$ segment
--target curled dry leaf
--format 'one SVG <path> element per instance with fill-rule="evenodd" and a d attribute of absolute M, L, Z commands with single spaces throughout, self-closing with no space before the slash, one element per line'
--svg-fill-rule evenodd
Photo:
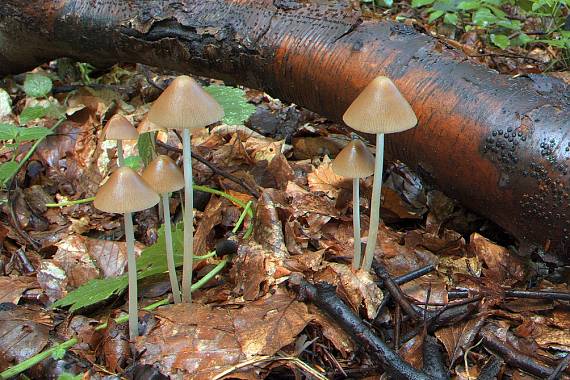
<path fill-rule="evenodd" d="M 194 236 L 194 243 L 195 251 L 199 254 L 205 254 L 208 248 L 207 245 L 207 238 L 213 230 L 215 226 L 222 222 L 222 213 L 223 209 L 222 204 L 222 200 L 218 197 L 212 197 L 208 203 L 199 223 Z"/>
<path fill-rule="evenodd" d="M 407 363 L 411 364 L 414 368 L 421 369 L 423 366 L 423 348 L 426 331 L 423 328 L 420 333 L 409 340 L 401 346 L 398 352 Z"/>
<path fill-rule="evenodd" d="M 39 285 L 35 277 L 15 276 L 0 276 L 0 303 L 8 302 L 16 304 L 18 303 L 23 293 L 27 290 L 32 289 L 39 288 Z"/>
<path fill-rule="evenodd" d="M 521 259 L 506 248 L 498 245 L 485 238 L 477 233 L 473 233 L 470 238 L 469 249 L 487 266 L 483 270 L 484 276 L 499 284 L 510 285 L 524 280 L 526 276 L 526 271 Z"/>
<path fill-rule="evenodd" d="M 53 263 L 65 271 L 68 280 L 68 284 L 73 287 L 78 287 L 91 280 L 99 277 L 99 270 L 95 265 L 88 252 L 88 248 L 84 238 L 76 236 L 70 236 L 55 244 L 58 248 L 58 250 L 53 258 Z"/>
<path fill-rule="evenodd" d="M 288 254 L 286 247 L 282 224 L 276 209 L 277 206 L 282 203 L 281 199 L 281 194 L 277 191 L 269 189 L 262 193 L 257 206 L 255 219 L 254 232 L 254 239 L 265 249 L 277 258 L 282 259 L 286 258 Z"/>
<path fill-rule="evenodd" d="M 289 181 L 293 181 L 295 178 L 295 174 L 289 163 L 283 154 L 279 153 L 273 157 L 269 163 L 267 168 L 268 172 L 272 175 L 275 181 L 276 188 L 283 190 L 286 188 Z"/>
<path fill-rule="evenodd" d="M 37 274 L 37 279 L 40 286 L 51 301 L 54 301 L 63 298 L 67 293 L 66 289 L 68 283 L 68 279 L 65 271 L 56 265 L 50 260 L 42 260 L 41 263 L 40 268 Z"/>
<path fill-rule="evenodd" d="M 458 358 L 462 356 L 467 349 L 474 344 L 474 341 L 479 331 L 483 325 L 488 315 L 481 315 L 476 318 L 447 327 L 440 329 L 435 332 L 436 337 L 442 342 L 449 356 L 452 366 Z"/>
<path fill-rule="evenodd" d="M 245 304 L 239 309 L 231 310 L 196 304 L 181 304 L 161 308 L 155 313 L 159 319 L 158 326 L 147 335 L 137 339 L 137 349 L 142 352 L 141 363 L 146 364 L 158 364 L 162 372 L 171 375 L 178 374 L 182 376 L 192 374 L 192 378 L 198 380 L 209 379 L 240 362 L 261 355 L 272 355 L 285 346 L 294 342 L 297 335 L 302 331 L 312 318 L 308 312 L 305 304 L 296 301 L 288 294 L 282 291 L 278 291 L 271 296 Z"/>
<path fill-rule="evenodd" d="M 314 319 L 313 322 L 319 325 L 323 334 L 334 346 L 337 349 L 346 356 L 355 351 L 355 344 L 347 333 L 333 321 L 314 305 L 310 304 L 309 306 L 309 310 Z"/>
<path fill-rule="evenodd" d="M 342 188 L 347 189 L 352 189 L 352 181 L 334 173 L 331 165 L 332 161 L 325 156 L 322 163 L 307 176 L 310 192 L 322 192 L 332 198 L 336 198 Z"/>
<path fill-rule="evenodd" d="M 419 303 L 426 303 L 428 293 L 429 291 L 429 303 L 446 304 L 449 302 L 447 287 L 443 279 L 433 273 L 430 273 L 419 278 L 408 282 L 400 286 L 402 290 L 408 297 L 415 299 L 414 300 Z"/>
<path fill-rule="evenodd" d="M 518 335 L 527 338 L 529 337 L 534 339 L 539 346 L 544 349 L 557 349 L 565 351 L 570 351 L 570 330 L 550 327 L 545 324 L 526 319 L 521 325 L 519 325 L 515 331 Z"/>
<path fill-rule="evenodd" d="M 7 311 L 0 311 L 0 372 L 11 366 L 29 358 L 42 351 L 47 344 L 49 332 L 52 327 L 52 319 L 50 315 L 38 309 L 17 306 L 15 309 Z"/>
<path fill-rule="evenodd" d="M 102 341 L 102 352 L 105 362 L 105 367 L 114 372 L 121 372 L 126 366 L 127 362 L 131 355 L 131 351 L 129 345 L 129 341 L 128 324 L 117 324 L 113 319 L 109 319 L 108 326 L 104 331 Z"/>

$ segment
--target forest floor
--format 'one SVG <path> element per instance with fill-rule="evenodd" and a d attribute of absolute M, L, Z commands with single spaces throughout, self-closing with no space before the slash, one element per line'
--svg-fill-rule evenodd
<path fill-rule="evenodd" d="M 6 78 L 0 83 L 0 179 L 4 187 L 0 194 L 0 372 L 48 350 L 46 358 L 25 371 L 26 377 L 41 379 L 183 378 L 204 379 L 310 379 L 376 378 L 397 362 L 380 360 L 347 324 L 372 330 L 406 362 L 437 377 L 437 369 L 448 369 L 451 379 L 513 379 L 570 378 L 570 269 L 551 257 L 519 257 L 515 241 L 503 230 L 444 195 L 445 189 L 432 189 L 401 162 L 389 163 L 384 174 L 382 220 L 373 274 L 353 271 L 352 181 L 333 174 L 331 161 L 354 136 L 349 129 L 295 105 L 287 104 L 255 90 L 226 87 L 218 81 L 199 79 L 227 112 L 222 123 L 192 135 L 196 215 L 194 245 L 196 254 L 205 256 L 195 262 L 193 304 L 173 304 L 164 253 L 164 235 L 157 207 L 134 214 L 139 273 L 140 335 L 131 347 L 126 324 L 126 250 L 121 216 L 98 211 L 90 201 L 105 178 L 117 165 L 116 143 L 104 139 L 103 126 L 116 112 L 124 115 L 135 125 L 141 124 L 150 106 L 176 74 L 138 65 L 118 65 L 103 71 L 64 59 L 46 64 L 30 73 Z M 442 22 L 428 23 L 430 12 L 398 2 L 386 15 L 415 25 L 492 68 L 509 75 L 530 75 L 565 67 L 565 52 L 546 43 L 501 48 L 488 42 L 489 36 L 479 31 L 459 31 Z M 167 154 L 180 164 L 182 143 L 177 133 L 160 131 L 124 144 L 128 165 L 140 171 L 156 154 Z M 311 285 L 324 282 L 336 286 L 337 300 L 355 312 L 350 323 L 310 296 Z M 182 264 L 181 193 L 171 194 L 176 262 Z M 361 180 L 362 231 L 366 242 L 372 179 Z M 568 81 L 568 71 L 550 73 Z"/>

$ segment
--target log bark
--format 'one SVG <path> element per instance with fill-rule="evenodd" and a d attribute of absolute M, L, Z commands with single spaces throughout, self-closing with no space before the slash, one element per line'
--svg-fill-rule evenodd
<path fill-rule="evenodd" d="M 531 243 L 567 259 L 570 243 L 570 179 L 568 166 L 570 153 L 570 91 L 561 82 L 542 78 L 511 78 L 470 62 L 464 54 L 403 24 L 363 19 L 360 13 L 344 3 L 275 0 L 3 0 L 0 5 L 0 72 L 4 74 L 20 72 L 53 58 L 66 56 L 100 65 L 118 62 L 137 62 L 217 78 L 263 90 L 276 97 L 299 104 L 330 118 L 340 120 L 343 112 L 364 86 L 377 75 L 389 75 L 409 100 L 419 119 L 419 127 L 404 133 L 387 136 L 387 149 L 391 157 L 401 159 L 448 194 L 511 232 L 522 243 Z"/>

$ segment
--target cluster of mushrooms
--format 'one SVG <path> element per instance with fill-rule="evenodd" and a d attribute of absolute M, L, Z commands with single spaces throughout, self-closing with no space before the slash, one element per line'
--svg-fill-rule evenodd
<path fill-rule="evenodd" d="M 128 296 L 129 334 L 132 341 L 138 334 L 137 275 L 132 213 L 155 206 L 162 199 L 167 262 L 174 303 L 191 302 L 191 290 L 193 255 L 193 200 L 190 138 L 192 132 L 222 120 L 224 113 L 222 107 L 189 76 L 180 76 L 175 79 L 154 103 L 139 131 L 124 117 L 118 114 L 112 117 L 105 126 L 105 139 L 117 140 L 117 159 L 119 168 L 115 170 L 97 192 L 94 202 L 96 208 L 105 212 L 123 214 L 128 260 Z M 146 167 L 141 176 L 125 165 L 123 153 L 122 140 L 136 140 L 140 133 L 159 129 L 182 129 L 183 143 L 183 174 L 172 159 L 165 155 L 159 155 Z M 169 193 L 185 188 L 183 273 L 181 293 L 177 277 L 173 252 L 172 234 L 170 222 Z"/>
<path fill-rule="evenodd" d="M 366 272 L 370 271 L 373 261 L 379 227 L 384 145 L 384 134 L 400 132 L 413 128 L 417 123 L 417 117 L 409 104 L 389 78 L 382 76 L 378 76 L 358 95 L 343 115 L 343 119 L 346 124 L 357 131 L 376 135 L 376 152 L 375 159 L 361 140 L 354 140 L 345 147 L 337 156 L 331 165 L 335 174 L 353 179 L 353 206 L 354 254 L 352 264 L 354 270 L 361 269 Z M 366 247 L 364 258 L 361 259 L 360 210 L 360 201 L 359 186 L 360 178 L 367 177 L 374 173 L 372 196 L 370 210 L 370 221 Z"/>
<path fill-rule="evenodd" d="M 120 115 L 113 116 L 106 125 L 105 138 L 117 141 L 117 160 L 119 166 L 97 192 L 94 203 L 94 207 L 106 212 L 124 214 L 125 233 L 127 246 L 129 291 L 128 295 L 129 333 L 132 340 L 138 335 L 137 296 L 137 276 L 132 213 L 152 207 L 162 200 L 167 262 L 174 302 L 191 302 L 191 292 L 193 253 L 193 203 L 190 131 L 204 128 L 221 120 L 224 114 L 222 107 L 189 76 L 181 76 L 176 78 L 154 103 L 145 120 L 140 124 L 138 132 L 126 118 Z M 363 90 L 346 111 L 343 118 L 347 125 L 360 132 L 376 134 L 376 154 L 375 159 L 362 140 L 355 139 L 342 150 L 332 163 L 332 169 L 338 175 L 353 179 L 354 255 L 352 265 L 355 270 L 370 271 L 376 245 L 380 212 L 383 158 L 384 134 L 404 131 L 415 126 L 418 120 L 411 107 L 390 79 L 381 76 L 376 78 Z M 181 129 L 183 140 L 183 173 L 169 156 L 159 155 L 146 167 L 141 176 L 124 164 L 122 141 L 138 139 L 138 134 L 159 129 Z M 184 215 L 184 245 L 182 287 L 180 292 L 174 260 L 170 220 L 169 193 L 185 188 Z M 374 174 L 369 230 L 364 258 L 361 257 L 360 208 L 359 181 Z"/>

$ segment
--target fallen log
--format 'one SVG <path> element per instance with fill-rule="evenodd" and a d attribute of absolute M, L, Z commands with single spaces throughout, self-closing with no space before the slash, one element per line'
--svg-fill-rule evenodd
<path fill-rule="evenodd" d="M 405 133 L 387 136 L 387 150 L 391 157 L 401 159 L 448 194 L 511 232 L 522 244 L 523 251 L 529 251 L 532 245 L 554 253 L 568 261 L 570 241 L 570 169 L 570 91 L 562 82 L 552 79 L 511 78 L 470 62 L 464 54 L 403 24 L 365 19 L 347 3 L 312 2 L 288 0 L 129 0 L 3 0 L 0 6 L 0 74 L 21 72 L 53 58 L 66 56 L 100 65 L 122 62 L 137 62 L 217 78 L 263 90 L 276 97 L 299 104 L 330 118 L 340 120 L 342 113 L 363 87 L 377 75 L 390 76 L 411 103 L 419 119 L 419 126 Z"/>

